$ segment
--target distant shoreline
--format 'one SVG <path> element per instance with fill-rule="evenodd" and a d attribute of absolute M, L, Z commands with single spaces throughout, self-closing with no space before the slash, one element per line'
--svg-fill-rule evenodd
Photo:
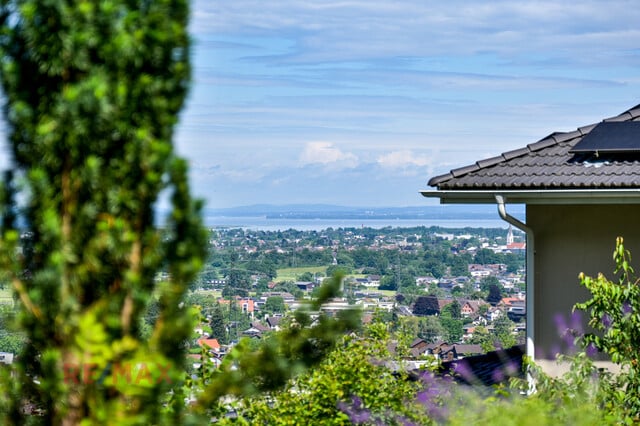
<path fill-rule="evenodd" d="M 508 228 L 509 224 L 498 217 L 497 212 L 494 218 L 474 218 L 470 217 L 457 219 L 399 218 L 382 218 L 378 217 L 360 218 L 330 218 L 326 217 L 320 218 L 314 218 L 310 217 L 304 218 L 253 216 L 217 216 L 205 215 L 203 219 L 206 226 L 210 228 L 237 228 L 267 231 L 281 231 L 291 229 L 303 231 L 319 231 L 330 228 L 336 229 L 341 228 L 368 228 L 379 229 L 389 227 L 393 228 L 438 227 L 446 229 L 485 228 Z"/>

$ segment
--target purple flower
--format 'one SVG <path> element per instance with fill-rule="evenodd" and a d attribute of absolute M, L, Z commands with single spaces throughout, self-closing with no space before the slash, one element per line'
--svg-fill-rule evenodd
<path fill-rule="evenodd" d="M 571 316 L 570 323 L 570 328 L 574 336 L 579 336 L 584 334 L 582 315 L 581 312 L 577 311 L 573 311 Z"/>
<path fill-rule="evenodd" d="M 454 373 L 459 375 L 468 382 L 474 382 L 475 376 L 469 365 L 466 361 L 463 360 L 458 362 L 454 366 Z"/>
<path fill-rule="evenodd" d="M 606 313 L 605 312 L 602 316 L 601 321 L 605 328 L 610 328 L 612 324 L 612 320 L 610 316 Z"/>
<path fill-rule="evenodd" d="M 564 334 L 568 328 L 567 324 L 563 315 L 559 313 L 554 316 L 554 321 L 559 334 L 560 336 L 564 335 Z"/>
<path fill-rule="evenodd" d="M 416 394 L 416 401 L 424 405 L 430 404 L 434 398 L 438 396 L 439 392 L 437 388 L 435 387 L 430 387 L 426 389 L 421 391 Z"/>
<path fill-rule="evenodd" d="M 594 343 L 592 342 L 591 342 L 586 346 L 585 351 L 586 355 L 590 358 L 594 358 L 596 355 L 598 351 L 598 350 Z"/>
<path fill-rule="evenodd" d="M 566 345 L 569 353 L 573 353 L 575 350 L 575 339 L 571 332 L 567 332 L 562 336 L 564 341 Z"/>
<path fill-rule="evenodd" d="M 631 304 L 627 301 L 625 301 L 622 306 L 622 309 L 623 315 L 628 315 L 632 313 L 633 313 L 633 308 Z"/>
<path fill-rule="evenodd" d="M 505 375 L 503 371 L 499 368 L 497 368 L 493 371 L 492 376 L 492 378 L 495 383 L 499 383 L 503 381 L 505 379 Z"/>
<path fill-rule="evenodd" d="M 370 411 L 363 407 L 362 401 L 358 396 L 353 396 L 351 405 L 348 404 L 340 400 L 337 405 L 339 410 L 343 412 L 349 416 L 350 420 L 353 424 L 360 424 L 367 423 L 371 419 L 371 415 Z"/>
<path fill-rule="evenodd" d="M 510 375 L 515 375 L 519 371 L 519 367 L 517 363 L 513 360 L 509 360 L 505 365 L 505 370 L 506 374 Z"/>

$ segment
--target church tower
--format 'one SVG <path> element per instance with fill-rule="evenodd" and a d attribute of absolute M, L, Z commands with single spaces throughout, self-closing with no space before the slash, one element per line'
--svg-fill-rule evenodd
<path fill-rule="evenodd" d="M 514 240 L 512 225 L 509 225 L 508 231 L 506 239 L 506 244 L 508 245 L 513 244 Z"/>

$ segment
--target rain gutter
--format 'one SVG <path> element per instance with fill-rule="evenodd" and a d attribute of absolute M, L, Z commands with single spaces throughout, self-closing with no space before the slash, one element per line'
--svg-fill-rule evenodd
<path fill-rule="evenodd" d="M 535 295 L 534 286 L 534 253 L 535 247 L 533 230 L 521 221 L 507 213 L 504 196 L 496 194 L 495 199 L 500 217 L 504 220 L 522 231 L 526 234 L 526 354 L 532 362 L 535 355 L 534 338 L 535 334 L 534 311 L 534 299 Z"/>
<path fill-rule="evenodd" d="M 538 204 L 562 204 L 566 205 L 585 204 L 640 204 L 640 189 L 636 188 L 630 189 L 617 189 L 609 188 L 609 189 L 559 190 L 547 189 L 525 190 L 501 190 L 497 189 L 487 190 L 426 190 L 420 191 L 423 196 L 430 198 L 439 198 L 441 204 L 495 204 L 495 195 L 499 194 L 503 197 L 505 202 L 516 204 L 525 204 L 529 205 Z"/>

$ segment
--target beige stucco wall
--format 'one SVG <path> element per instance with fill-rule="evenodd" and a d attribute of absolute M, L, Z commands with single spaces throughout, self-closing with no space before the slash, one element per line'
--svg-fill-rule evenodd
<path fill-rule="evenodd" d="M 600 271 L 608 277 L 613 277 L 614 264 L 612 256 L 617 236 L 623 236 L 626 248 L 632 252 L 632 263 L 636 271 L 640 271 L 640 205 L 528 205 L 526 212 L 526 224 L 533 230 L 535 241 L 534 267 L 535 301 L 535 336 L 536 358 L 554 358 L 554 354 L 559 350 L 563 351 L 564 345 L 559 337 L 554 317 L 559 314 L 569 318 L 574 303 L 585 301 L 590 294 L 579 285 L 578 275 L 581 271 L 594 276 Z"/>

